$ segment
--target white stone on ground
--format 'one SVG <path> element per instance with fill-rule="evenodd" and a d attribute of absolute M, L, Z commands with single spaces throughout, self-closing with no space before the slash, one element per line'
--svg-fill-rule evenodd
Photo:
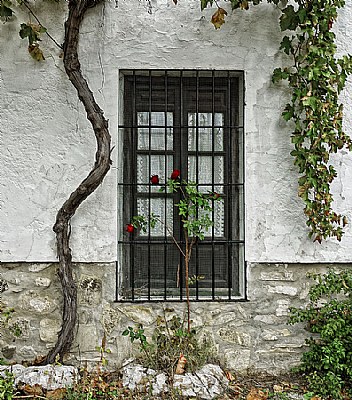
<path fill-rule="evenodd" d="M 72 366 L 60 366 L 54 365 L 25 367 L 21 365 L 17 364 L 12 366 L 0 366 L 0 375 L 5 377 L 5 370 L 13 374 L 15 378 L 14 382 L 16 386 L 22 384 L 27 384 L 31 386 L 38 385 L 42 386 L 45 390 L 55 390 L 59 388 L 64 388 L 73 386 L 78 380 L 78 369 Z"/>
<path fill-rule="evenodd" d="M 180 392 L 184 396 L 201 398 L 202 399 L 212 399 L 224 392 L 228 385 L 228 381 L 225 376 L 221 368 L 218 365 L 208 364 L 194 373 L 187 373 L 184 375 L 174 375 L 173 388 Z M 167 375 L 163 373 L 158 373 L 154 370 L 149 368 L 145 368 L 137 364 L 127 363 L 121 370 L 123 378 L 122 379 L 123 386 L 131 390 L 138 390 L 147 392 L 151 391 L 154 396 L 168 391 Z"/>

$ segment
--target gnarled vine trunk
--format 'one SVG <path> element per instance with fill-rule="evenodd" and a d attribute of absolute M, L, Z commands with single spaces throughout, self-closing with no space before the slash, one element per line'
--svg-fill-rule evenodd
<path fill-rule="evenodd" d="M 81 23 L 88 8 L 96 6 L 102 0 L 69 0 L 69 13 L 65 25 L 64 57 L 63 62 L 69 79 L 76 89 L 80 100 L 84 105 L 88 119 L 92 124 L 97 144 L 94 167 L 88 175 L 72 193 L 58 212 L 53 229 L 56 235 L 59 264 L 59 276 L 63 292 L 63 317 L 62 326 L 55 345 L 42 362 L 42 364 L 54 363 L 58 358 L 61 362 L 63 357 L 70 349 L 74 338 L 77 316 L 77 287 L 73 278 L 72 267 L 72 256 L 70 246 L 70 222 L 77 209 L 84 200 L 97 189 L 103 180 L 110 168 L 111 139 L 108 128 L 108 122 L 104 117 L 103 112 L 95 101 L 94 96 L 82 74 L 78 54 L 79 32 Z"/>

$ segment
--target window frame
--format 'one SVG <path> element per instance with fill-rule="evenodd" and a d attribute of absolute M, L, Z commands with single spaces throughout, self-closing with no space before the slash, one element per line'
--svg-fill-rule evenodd
<path fill-rule="evenodd" d="M 152 126 L 150 121 L 151 111 L 159 111 L 159 107 L 152 102 L 153 94 L 158 86 L 154 83 L 164 78 L 164 101 L 160 103 L 160 111 L 166 113 L 173 109 L 180 109 L 179 116 L 174 113 L 173 128 L 173 150 L 166 150 L 166 135 L 165 139 L 165 149 L 160 152 L 161 156 L 175 154 L 175 139 L 181 142 L 179 149 L 180 160 L 173 160 L 173 167 L 178 166 L 180 170 L 186 171 L 187 162 L 190 152 L 199 157 L 198 147 L 192 153 L 188 149 L 188 112 L 210 112 L 200 108 L 200 92 L 208 90 L 209 86 L 202 86 L 198 83 L 204 78 L 212 82 L 211 101 L 211 112 L 213 116 L 219 109 L 215 98 L 217 94 L 215 84 L 216 78 L 225 80 L 227 85 L 221 85 L 225 98 L 222 105 L 225 117 L 225 123 L 223 129 L 223 151 L 214 152 L 214 143 L 210 156 L 218 153 L 224 156 L 224 175 L 231 164 L 232 157 L 237 154 L 237 160 L 232 163 L 231 181 L 224 176 L 223 185 L 229 191 L 226 195 L 230 198 L 230 192 L 241 191 L 241 194 L 234 196 L 225 209 L 225 238 L 214 238 L 214 230 L 210 241 L 212 245 L 212 295 L 204 299 L 198 295 L 200 284 L 196 283 L 195 295 L 190 298 L 197 301 L 220 300 L 241 300 L 245 298 L 245 269 L 244 250 L 245 243 L 244 228 L 244 130 L 243 111 L 244 75 L 242 71 L 188 70 L 121 70 L 120 86 L 122 103 L 119 118 L 119 131 L 124 138 L 120 144 L 123 148 L 123 181 L 118 183 L 124 202 L 121 216 L 123 228 L 130 220 L 132 215 L 136 215 L 136 197 L 162 197 L 157 193 L 151 193 L 150 189 L 143 194 L 131 191 L 130 196 L 125 196 L 130 187 L 137 187 L 137 155 L 139 151 L 137 147 L 137 114 L 143 91 L 137 91 L 137 80 L 149 81 L 149 133 Z M 132 240 L 125 231 L 119 242 L 119 258 L 117 274 L 117 301 L 137 301 L 184 300 L 182 285 L 182 266 L 180 273 L 181 277 L 179 298 L 170 297 L 165 294 L 154 297 L 151 292 L 150 272 L 148 272 L 148 293 L 140 298 L 135 294 L 134 280 L 129 277 L 135 276 L 133 262 L 133 245 L 145 241 L 150 243 L 151 237 L 150 233 L 143 239 L 142 235 L 136 240 Z M 241 247 L 240 255 L 236 255 L 238 261 L 237 294 L 232 294 L 233 282 L 233 271 L 228 273 L 228 296 L 217 296 L 214 292 L 214 242 L 222 240 L 234 247 Z M 172 239 L 163 237 L 154 237 L 153 242 L 159 241 L 166 246 L 172 244 Z M 197 261 L 203 244 L 210 242 L 206 239 L 195 247 Z M 187 97 L 196 96 L 195 107 L 185 107 L 186 103 L 191 103 Z M 126 283 L 131 289 L 131 295 L 122 294 L 121 291 Z M 214 188 L 214 163 L 212 163 L 213 174 L 211 184 Z M 238 222 L 228 227 L 235 215 Z M 233 256 L 232 252 L 228 255 L 229 268 Z M 178 220 L 176 207 L 174 207 L 174 221 Z M 150 157 L 153 153 L 150 148 L 144 152 Z M 232 142 L 231 146 L 226 146 L 226 137 Z M 150 246 L 148 244 L 148 259 L 150 264 Z M 129 247 L 130 251 L 121 250 L 122 246 Z M 182 158 L 185 147 L 188 155 Z M 177 204 L 177 199 L 173 195 L 173 204 Z M 132 91 L 126 87 L 132 83 Z M 195 126 L 196 135 L 200 126 Z M 234 135 L 235 130 L 237 139 L 231 139 Z M 214 119 L 211 127 L 214 133 Z M 172 92 L 173 102 L 169 102 Z M 166 258 L 164 266 L 166 276 Z M 228 245 L 228 253 L 230 253 L 230 245 Z M 175 93 L 179 89 L 179 96 Z M 226 135 L 227 130 L 232 133 Z M 179 224 L 177 228 L 182 231 Z M 226 117 L 226 112 L 231 113 Z M 231 231 L 236 227 L 236 232 Z M 182 261 L 180 254 L 180 266 Z"/>

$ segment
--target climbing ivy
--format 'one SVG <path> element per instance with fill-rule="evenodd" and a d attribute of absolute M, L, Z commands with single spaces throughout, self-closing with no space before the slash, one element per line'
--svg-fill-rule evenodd
<path fill-rule="evenodd" d="M 292 95 L 282 114 L 285 121 L 292 121 L 294 128 L 291 138 L 294 148 L 291 154 L 300 173 L 298 194 L 303 200 L 305 204 L 304 212 L 307 218 L 307 224 L 310 229 L 309 237 L 320 243 L 329 237 L 334 237 L 340 241 L 348 218 L 333 211 L 333 197 L 331 191 L 331 183 L 337 175 L 335 168 L 331 163 L 331 155 L 344 148 L 352 150 L 352 140 L 343 130 L 343 105 L 339 103 L 339 95 L 344 87 L 347 77 L 352 71 L 352 59 L 350 55 L 336 58 L 335 33 L 331 30 L 339 9 L 345 5 L 345 0 L 296 0 L 285 7 L 281 8 L 280 26 L 282 31 L 291 31 L 281 40 L 280 49 L 291 58 L 292 62 L 290 66 L 274 69 L 272 82 L 287 81 Z M 217 9 L 212 18 L 212 22 L 217 30 L 225 21 L 226 11 L 220 7 L 215 0 L 201 0 L 201 9 L 216 4 Z M 250 4 L 256 6 L 264 0 L 229 0 L 233 9 L 248 9 Z M 281 4 L 279 0 L 267 0 L 268 3 L 274 3 L 277 7 Z"/>

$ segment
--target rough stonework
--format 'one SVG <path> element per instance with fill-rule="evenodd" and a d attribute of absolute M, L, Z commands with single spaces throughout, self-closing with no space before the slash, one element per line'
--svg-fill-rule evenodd
<path fill-rule="evenodd" d="M 308 272 L 326 272 L 330 265 L 270 264 L 249 264 L 247 268 L 248 276 L 248 299 L 240 302 L 191 302 L 192 326 L 198 330 L 200 338 L 205 337 L 213 343 L 220 361 L 223 366 L 232 370 L 243 371 L 250 369 L 280 373 L 298 363 L 305 348 L 305 342 L 308 332 L 300 325 L 287 325 L 289 308 L 303 306 L 307 300 L 309 286 L 312 282 L 305 277 Z M 147 336 L 150 340 L 158 316 L 163 314 L 163 308 L 174 309 L 173 313 L 182 316 L 185 310 L 185 303 L 151 303 L 139 304 L 114 302 L 115 264 L 76 264 L 76 278 L 79 283 L 79 297 L 82 301 L 79 306 L 79 323 L 77 335 L 72 351 L 65 361 L 79 366 L 86 362 L 92 366 L 99 363 L 101 355 L 97 350 L 106 334 L 106 347 L 111 353 L 103 355 L 108 359 L 110 369 L 121 367 L 123 360 L 138 353 L 138 346 L 134 347 L 122 334 L 126 327 L 141 323 L 145 327 Z M 39 269 L 37 264 L 7 264 L 1 263 L 0 270 L 3 278 L 8 284 L 8 290 L 1 295 L 4 303 L 15 307 L 15 312 L 8 325 L 18 324 L 22 327 L 20 336 L 16 337 L 8 330 L 3 331 L 0 338 L 1 356 L 11 363 L 24 360 L 31 361 L 47 352 L 54 343 L 61 321 L 61 300 L 56 275 L 56 264 L 48 264 Z M 39 287 L 35 289 L 32 284 L 39 278 L 50 279 L 52 283 L 49 288 Z M 21 299 L 46 299 L 33 304 L 39 308 L 32 307 L 30 314 Z M 42 304 L 55 304 L 55 308 L 51 307 L 42 307 Z M 348 268 L 348 265 L 340 265 L 339 268 Z"/>

